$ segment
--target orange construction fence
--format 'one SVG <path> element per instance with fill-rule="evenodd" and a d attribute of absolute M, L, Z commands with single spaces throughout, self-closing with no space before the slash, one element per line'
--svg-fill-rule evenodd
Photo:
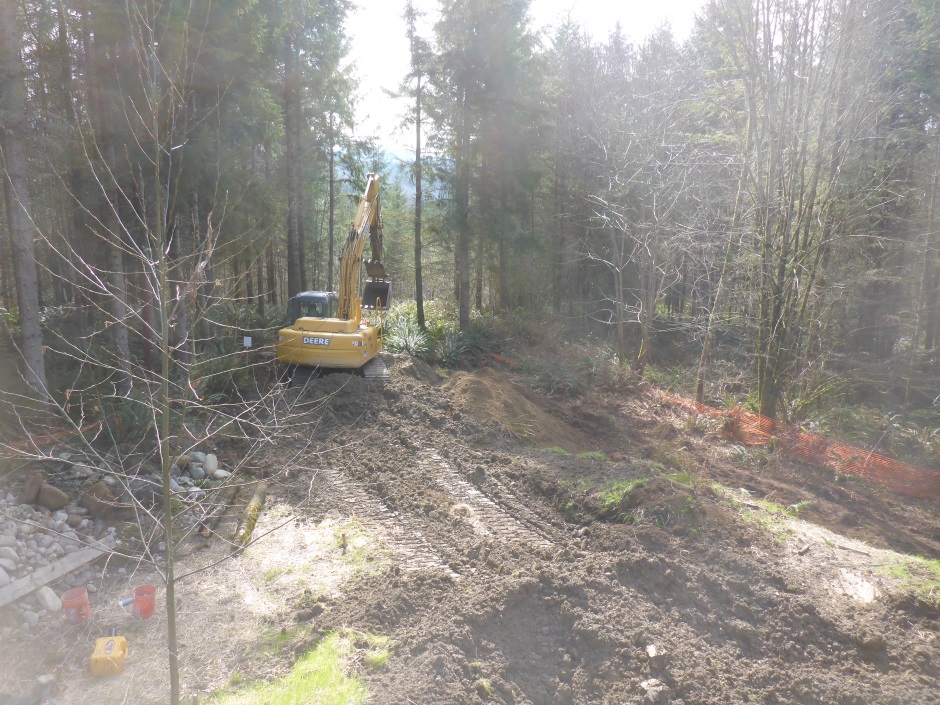
<path fill-rule="evenodd" d="M 882 486 L 895 493 L 918 498 L 933 499 L 940 497 L 940 471 L 924 469 L 858 448 L 809 433 L 797 427 L 786 425 L 741 408 L 718 409 L 672 393 L 660 391 L 658 396 L 665 401 L 695 414 L 724 420 L 722 434 L 735 442 L 751 445 L 773 444 L 776 449 L 829 467 L 840 473 L 855 475 Z"/>

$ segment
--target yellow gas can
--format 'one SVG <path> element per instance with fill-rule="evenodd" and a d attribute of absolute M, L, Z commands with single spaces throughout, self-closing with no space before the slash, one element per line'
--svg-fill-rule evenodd
<path fill-rule="evenodd" d="M 110 636 L 97 639 L 94 651 L 90 659 L 90 667 L 92 675 L 97 676 L 115 675 L 123 671 L 124 663 L 128 653 L 128 644 L 126 638 L 122 636 Z"/>

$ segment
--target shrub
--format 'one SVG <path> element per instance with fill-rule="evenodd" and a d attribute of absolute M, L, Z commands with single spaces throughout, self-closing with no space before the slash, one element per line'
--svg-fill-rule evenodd
<path fill-rule="evenodd" d="M 402 317 L 391 323 L 387 319 L 384 337 L 385 345 L 391 352 L 404 353 L 423 359 L 428 359 L 431 349 L 431 345 L 427 333 L 421 329 L 416 320 L 406 317 Z"/>

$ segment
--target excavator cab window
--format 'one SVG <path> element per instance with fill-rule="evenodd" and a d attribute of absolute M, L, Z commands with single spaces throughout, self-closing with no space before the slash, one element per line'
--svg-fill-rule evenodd
<path fill-rule="evenodd" d="M 325 317 L 324 312 L 324 302 L 320 301 L 300 301 L 298 303 L 300 310 L 300 317 L 319 318 Z"/>
<path fill-rule="evenodd" d="M 336 317 L 336 294 L 302 295 L 289 299 L 287 311 L 287 323 L 292 324 L 300 318 L 321 318 Z"/>

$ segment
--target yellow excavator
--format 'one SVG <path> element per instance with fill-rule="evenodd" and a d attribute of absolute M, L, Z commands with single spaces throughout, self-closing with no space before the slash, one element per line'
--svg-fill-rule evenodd
<path fill-rule="evenodd" d="M 367 378 L 388 379 L 388 372 L 379 354 L 382 348 L 381 323 L 375 325 L 363 316 L 363 311 L 374 310 L 380 322 L 383 311 L 387 309 L 391 286 L 386 274 L 383 257 L 382 219 L 379 194 L 379 178 L 373 174 L 368 174 L 366 187 L 358 207 L 357 213 L 341 251 L 338 292 L 309 291 L 298 294 L 288 301 L 287 326 L 278 332 L 276 358 L 286 366 L 293 386 L 303 384 L 320 372 L 336 370 L 361 372 Z M 362 257 L 367 233 L 370 241 L 371 259 L 363 261 Z M 361 268 L 364 263 L 368 277 L 363 290 Z"/>

